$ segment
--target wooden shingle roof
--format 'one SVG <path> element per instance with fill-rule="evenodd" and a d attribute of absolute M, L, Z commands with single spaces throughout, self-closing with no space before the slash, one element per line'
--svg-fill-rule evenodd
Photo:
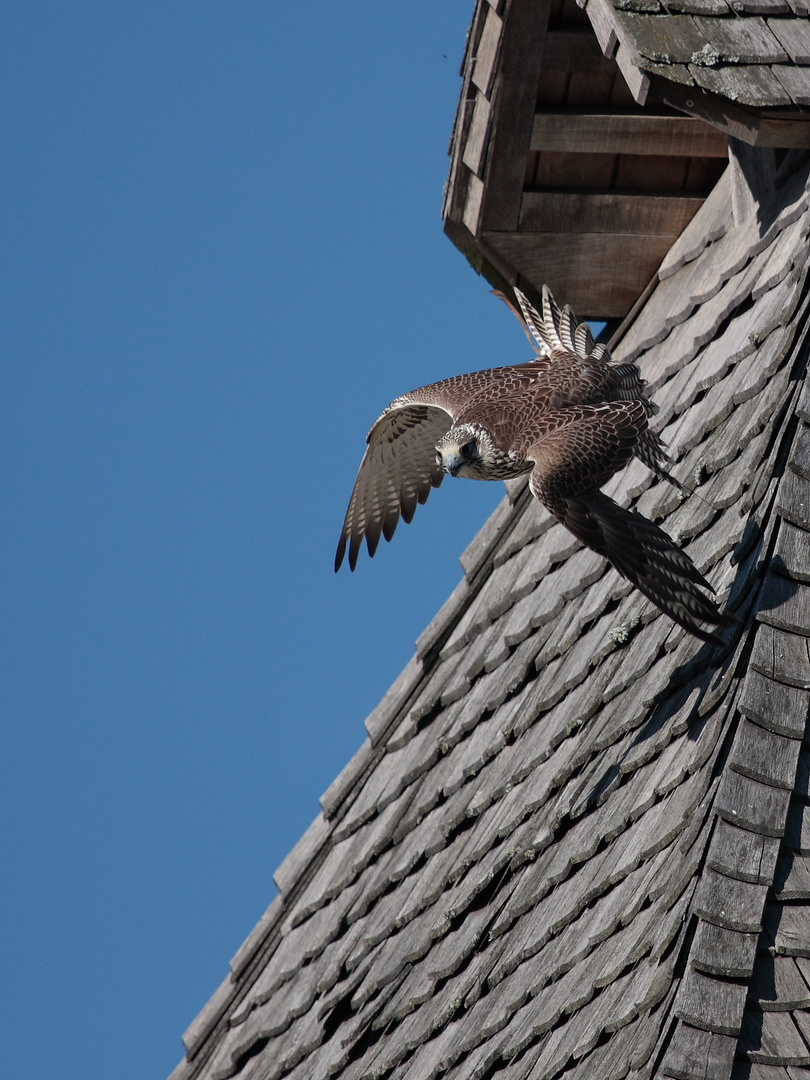
<path fill-rule="evenodd" d="M 810 391 L 806 365 L 810 346 L 810 161 L 794 150 L 784 159 L 770 204 L 735 226 L 726 174 L 669 254 L 656 287 L 614 350 L 617 360 L 637 360 L 661 408 L 656 423 L 676 460 L 675 475 L 697 486 L 686 500 L 635 462 L 610 482 L 610 494 L 655 519 L 681 543 L 742 622 L 725 649 L 700 643 L 677 627 L 546 515 L 518 481 L 462 558 L 464 578 L 418 642 L 416 655 L 366 723 L 368 739 L 321 800 L 322 812 L 276 873 L 279 895 L 235 957 L 224 983 L 185 1034 L 187 1052 L 172 1080 L 308 1080 L 327 1079 L 581 1080 L 594 1077 L 754 1078 L 792 1080 L 810 1066 L 810 748 L 806 727 L 810 697 Z"/>
<path fill-rule="evenodd" d="M 624 318 L 654 278 L 663 257 L 710 193 L 728 159 L 728 138 L 759 147 L 810 147 L 810 25 L 802 0 L 682 0 L 586 0 L 477 0 L 462 68 L 463 83 L 450 150 L 452 161 L 443 208 L 445 231 L 475 267 L 498 286 L 519 284 L 529 294 L 545 282 L 583 317 Z"/>

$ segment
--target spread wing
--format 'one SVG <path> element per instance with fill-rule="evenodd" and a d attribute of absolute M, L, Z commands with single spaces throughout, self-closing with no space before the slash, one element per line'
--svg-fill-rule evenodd
<path fill-rule="evenodd" d="M 713 591 L 692 562 L 658 526 L 637 513 L 626 510 L 598 490 L 610 476 L 630 460 L 647 424 L 645 405 L 640 401 L 620 401 L 568 410 L 569 422 L 543 433 L 526 456 L 537 462 L 530 478 L 531 492 L 581 541 L 606 559 L 674 621 L 705 641 L 723 644 L 721 637 L 706 631 L 699 623 L 721 626 L 736 620 L 720 612 L 703 590 Z"/>
<path fill-rule="evenodd" d="M 354 570 L 364 536 L 370 556 L 374 556 L 381 534 L 390 542 L 401 516 L 407 524 L 412 520 L 417 504 L 425 503 L 432 487 L 440 487 L 444 474 L 436 462 L 436 444 L 452 425 L 453 417 L 449 407 L 414 402 L 411 395 L 406 395 L 390 405 L 375 423 L 367 438 L 368 446 L 360 466 L 348 507 L 335 558 L 335 571 L 341 566 L 348 545 L 349 567 Z"/>

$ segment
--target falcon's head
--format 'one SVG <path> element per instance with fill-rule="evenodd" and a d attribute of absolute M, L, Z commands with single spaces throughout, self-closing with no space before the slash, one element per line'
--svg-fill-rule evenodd
<path fill-rule="evenodd" d="M 489 431 L 478 424 L 467 424 L 452 427 L 436 445 L 436 462 L 445 472 L 454 477 L 489 480 L 503 477 L 505 467 L 507 476 L 511 473 L 508 455 L 498 449 Z"/>

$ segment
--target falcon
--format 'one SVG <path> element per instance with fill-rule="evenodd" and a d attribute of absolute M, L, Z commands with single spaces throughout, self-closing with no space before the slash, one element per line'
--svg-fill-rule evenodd
<path fill-rule="evenodd" d="M 595 342 L 587 323 L 578 323 L 569 306 L 560 310 L 546 286 L 542 289 L 542 314 L 515 288 L 525 327 L 536 343 L 537 356 L 527 363 L 460 375 L 419 388 L 394 400 L 372 426 L 344 521 L 335 559 L 336 572 L 348 551 L 349 567 L 354 571 L 363 538 L 372 557 L 382 536 L 390 542 L 401 517 L 410 524 L 416 508 L 447 475 L 480 480 L 504 480 L 528 474 L 531 494 L 581 542 L 597 552 L 675 622 L 705 641 L 721 644 L 723 639 L 700 624 L 718 627 L 736 620 L 719 611 L 709 595 L 713 590 L 692 562 L 658 526 L 638 513 L 624 509 L 599 489 L 636 455 L 660 477 L 667 478 L 664 447 L 647 423 L 658 407 L 648 398 L 636 364 L 614 364 L 606 346 Z"/>

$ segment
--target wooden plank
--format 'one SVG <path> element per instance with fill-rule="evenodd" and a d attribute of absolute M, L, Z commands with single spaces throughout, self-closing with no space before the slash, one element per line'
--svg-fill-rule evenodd
<path fill-rule="evenodd" d="M 685 188 L 690 159 L 684 157 L 646 156 L 635 154 L 619 155 L 615 178 L 615 188 L 622 190 L 638 190 L 646 192 L 686 193 Z"/>
<path fill-rule="evenodd" d="M 600 78 L 606 75 L 614 76 L 616 72 L 615 64 L 603 55 L 596 38 L 590 26 L 585 25 L 580 27 L 549 31 L 546 37 L 542 66 L 544 72 L 586 73 L 591 78 Z"/>
<path fill-rule="evenodd" d="M 674 1013 L 685 1023 L 720 1035 L 735 1036 L 740 1032 L 746 996 L 746 987 L 738 983 L 731 983 L 713 978 L 693 969 L 686 970 L 674 1004 Z"/>
<path fill-rule="evenodd" d="M 770 29 L 764 19 L 756 16 L 743 18 L 719 19 L 696 16 L 694 20 L 696 26 L 719 56 L 720 61 L 739 65 L 781 63 L 788 59 L 787 53 Z"/>
<path fill-rule="evenodd" d="M 743 718 L 737 733 L 729 762 L 730 767 L 741 774 L 775 787 L 792 791 L 801 742 L 796 738 L 786 738 Z"/>
<path fill-rule="evenodd" d="M 734 0 L 734 10 L 739 14 L 751 14 L 767 16 L 779 15 L 787 13 L 792 14 L 791 7 L 787 0 Z"/>
<path fill-rule="evenodd" d="M 674 197 L 650 195 L 596 194 L 558 192 L 524 192 L 521 205 L 520 232 L 561 233 L 619 233 L 638 236 L 678 236 L 704 202 L 701 197 Z"/>
<path fill-rule="evenodd" d="M 780 955 L 810 958 L 810 937 L 807 931 L 807 908 L 803 905 L 780 905 L 779 911 L 778 922 L 774 936 L 774 951 Z"/>
<path fill-rule="evenodd" d="M 729 179 L 726 171 L 717 183 L 690 224 L 669 250 L 659 269 L 659 277 L 661 281 L 671 276 L 685 264 L 697 258 L 707 245 L 720 239 L 732 225 L 731 210 L 729 203 Z"/>
<path fill-rule="evenodd" d="M 674 13 L 687 14 L 720 15 L 729 15 L 729 7 L 725 0 L 667 0 L 667 11 Z"/>
<path fill-rule="evenodd" d="M 529 281 L 538 285 L 546 282 L 555 294 L 565 298 L 582 318 L 602 318 L 623 317 L 653 275 L 669 245 L 669 237 L 656 237 L 640 251 L 637 238 L 629 234 L 588 233 L 568 234 L 548 233 L 488 232 L 483 236 L 501 256 Z M 634 259 L 628 262 L 627 250 L 634 250 Z M 623 267 L 621 276 L 615 273 L 618 265 Z M 583 275 L 583 266 L 588 266 L 588 275 Z"/>
<path fill-rule="evenodd" d="M 694 911 L 707 922 L 743 933 L 756 933 L 761 929 L 763 912 L 768 886 L 741 881 L 721 874 L 708 867 L 702 874 L 693 903 Z"/>
<path fill-rule="evenodd" d="M 489 93 L 495 69 L 495 65 L 503 29 L 503 22 L 491 7 L 486 13 L 484 25 L 478 45 L 471 80 L 476 87 L 485 95 Z"/>
<path fill-rule="evenodd" d="M 589 112 L 545 112 L 534 115 L 530 148 L 542 151 L 569 151 L 581 153 L 625 153 L 647 155 L 727 157 L 727 144 L 725 135 L 703 121 L 690 117 L 639 115 L 614 115 Z"/>
<path fill-rule="evenodd" d="M 614 56 L 618 45 L 618 37 L 616 24 L 613 11 L 607 3 L 596 0 L 588 0 L 586 10 L 600 47 L 604 55 L 609 58 Z"/>
<path fill-rule="evenodd" d="M 749 996 L 756 1000 L 761 1008 L 766 1011 L 788 1011 L 810 1008 L 810 989 L 803 978 L 794 958 L 787 956 L 774 956 L 764 953 L 758 959 L 750 985 Z"/>
<path fill-rule="evenodd" d="M 752 1061 L 765 1064 L 778 1065 L 810 1066 L 810 1052 L 799 1031 L 789 1014 L 771 1011 L 761 1013 L 761 1028 L 758 1022 L 752 1025 L 756 1035 L 747 1054 Z"/>
<path fill-rule="evenodd" d="M 794 801 L 790 806 L 786 821 L 784 841 L 785 846 L 802 855 L 810 855 L 810 808 L 804 802 Z"/>
<path fill-rule="evenodd" d="M 810 636 L 810 590 L 807 586 L 784 577 L 771 569 L 768 573 L 758 603 L 757 618 L 761 621 L 783 630 Z"/>
<path fill-rule="evenodd" d="M 241 976 L 271 933 L 281 921 L 285 912 L 284 898 L 277 894 L 268 908 L 234 955 L 229 964 L 232 980 L 237 981 Z"/>
<path fill-rule="evenodd" d="M 534 110 L 537 81 L 541 69 L 545 35 L 548 21 L 548 6 L 542 3 L 521 3 L 510 9 L 510 16 L 504 28 L 499 65 L 492 93 L 494 112 L 491 139 L 493 149 L 489 156 L 486 180 L 486 196 L 483 209 L 483 224 L 486 229 L 508 230 L 516 228 Z"/>
<path fill-rule="evenodd" d="M 690 64 L 689 69 L 695 80 L 699 85 L 710 92 L 744 105 L 759 107 L 773 107 L 791 105 L 791 100 L 781 83 L 768 67 L 758 64 L 741 64 L 712 67 L 700 67 Z M 744 20 L 733 20 L 739 22 Z"/>
<path fill-rule="evenodd" d="M 767 20 L 767 26 L 774 35 L 795 64 L 810 64 L 810 25 L 807 21 L 794 19 L 786 20 L 777 18 Z"/>
<path fill-rule="evenodd" d="M 806 690 L 810 688 L 810 640 L 800 635 L 790 634 L 761 623 L 758 629 L 751 658 L 751 668 L 778 682 Z M 805 552 L 807 543 L 807 534 L 801 533 L 805 540 Z"/>
<path fill-rule="evenodd" d="M 606 67 L 600 67 L 598 73 L 594 75 L 589 72 L 572 72 L 568 77 L 566 94 L 560 101 L 560 105 L 579 111 L 611 108 L 616 83 L 624 85 L 624 80 L 613 62 L 602 57 L 600 52 L 601 63 Z M 538 106 L 541 100 L 538 96 Z"/>
<path fill-rule="evenodd" d="M 737 1044 L 737 1038 L 709 1033 L 695 1028 L 679 1021 L 668 1046 L 660 1070 L 661 1074 L 683 1080 L 712 1080 L 730 1076 Z"/>
<path fill-rule="evenodd" d="M 797 957 L 796 960 L 797 966 L 803 977 L 806 983 L 810 986 L 810 959 L 803 957 Z"/>
<path fill-rule="evenodd" d="M 779 838 L 765 836 L 740 827 L 721 818 L 716 823 L 707 862 L 709 867 L 725 875 L 749 882 L 769 885 L 773 879 L 779 848 Z"/>
<path fill-rule="evenodd" d="M 726 821 L 765 835 L 777 837 L 781 836 L 784 830 L 790 796 L 788 792 L 760 783 L 728 769 L 723 775 L 717 797 L 717 811 Z"/>
<path fill-rule="evenodd" d="M 774 887 L 777 899 L 784 902 L 806 901 L 810 900 L 810 856 L 795 853 L 786 853 L 780 858 Z"/>
<path fill-rule="evenodd" d="M 571 76 L 566 72 L 544 71 L 539 75 L 536 102 L 536 107 L 547 107 L 562 108 L 566 103 Z"/>
<path fill-rule="evenodd" d="M 774 886 L 776 898 L 782 902 L 810 901 L 810 857 L 796 853 L 786 854 L 779 859 Z"/>
<path fill-rule="evenodd" d="M 810 539 L 806 531 L 785 520 L 780 523 L 774 555 L 774 567 L 779 573 L 796 581 L 805 582 L 810 582 L 810 565 L 807 558 L 808 543 Z"/>
<path fill-rule="evenodd" d="M 771 70 L 794 103 L 799 106 L 810 106 L 810 70 L 805 67 L 794 67 L 786 65 L 774 65 Z"/>
<path fill-rule="evenodd" d="M 655 85 L 654 99 L 656 103 L 664 104 L 711 123 L 727 134 L 743 140 L 752 145 L 782 147 L 810 147 L 810 122 L 802 118 L 790 119 L 770 119 L 759 116 L 734 104 L 731 100 L 722 100 L 698 87 L 689 87 L 660 79 Z"/>
<path fill-rule="evenodd" d="M 645 59 L 642 61 L 645 72 L 650 76 L 657 76 L 668 81 L 673 81 L 692 88 L 695 84 L 687 66 L 684 64 L 668 64 L 658 63 Z"/>
<path fill-rule="evenodd" d="M 532 180 L 533 186 L 543 189 L 569 189 L 589 191 L 593 189 L 601 189 L 608 192 L 611 188 L 617 159 L 614 154 L 595 154 L 584 157 L 578 153 L 564 152 L 549 154 L 535 151 L 537 159 Z"/>
<path fill-rule="evenodd" d="M 640 17 L 627 13 L 616 11 L 619 38 L 631 44 L 639 57 L 665 64 L 690 63 L 695 54 L 700 54 L 713 39 L 698 27 L 699 19 L 688 15 L 665 18 Z M 708 21 L 712 24 L 720 20 L 703 18 L 703 22 Z"/>
<path fill-rule="evenodd" d="M 727 978 L 748 978 L 753 970 L 758 937 L 758 933 L 744 933 L 700 920 L 690 954 L 690 964 L 697 970 L 709 975 Z"/>
<path fill-rule="evenodd" d="M 755 670 L 747 675 L 740 707 L 741 712 L 763 728 L 793 740 L 801 740 L 805 732 L 810 694 L 806 691 L 771 680 Z M 787 787 L 793 788 L 792 777 Z M 780 752 L 774 743 L 774 753 Z M 748 748 L 753 750 L 753 744 Z"/>
<path fill-rule="evenodd" d="M 788 463 L 790 468 L 800 476 L 810 480 L 810 427 L 805 423 L 800 423 L 797 429 Z"/>
<path fill-rule="evenodd" d="M 635 103 L 641 106 L 645 105 L 650 85 L 650 77 L 638 67 L 638 55 L 633 45 L 626 45 L 620 41 L 614 57 Z"/>
<path fill-rule="evenodd" d="M 486 560 L 493 552 L 495 547 L 504 537 L 505 529 L 516 513 L 512 503 L 506 495 L 467 547 L 462 553 L 459 560 L 466 578 L 470 580 L 480 571 Z"/>
<path fill-rule="evenodd" d="M 484 183 L 479 177 L 473 174 L 469 179 L 463 214 L 463 223 L 474 237 L 477 236 L 484 193 Z"/>
<path fill-rule="evenodd" d="M 634 111 L 640 103 L 635 100 L 632 92 L 626 81 L 624 74 L 620 69 L 617 73 L 609 98 L 608 105 L 613 112 Z M 617 62 L 619 55 L 619 49 L 616 53 Z M 626 50 L 622 50 L 625 55 Z"/>
<path fill-rule="evenodd" d="M 189 1058 L 193 1057 L 198 1051 L 230 1005 L 237 992 L 237 986 L 228 974 L 205 1006 L 184 1032 L 181 1037 Z"/>
<path fill-rule="evenodd" d="M 404 711 L 407 703 L 416 693 L 426 673 L 418 656 L 414 656 L 386 692 L 378 704 L 366 718 L 364 725 L 372 746 L 377 746 L 384 736 L 389 733 L 392 725 Z M 448 616 L 447 608 L 455 597 L 457 589 L 439 612 Z M 432 622 L 428 628 L 433 626 Z"/>
<path fill-rule="evenodd" d="M 484 94 L 479 92 L 476 96 L 475 104 L 462 158 L 463 163 L 476 175 L 480 175 L 485 157 L 491 111 L 490 103 Z"/>
<path fill-rule="evenodd" d="M 287 895 L 299 880 L 331 833 L 333 826 L 325 818 L 323 814 L 319 813 L 302 837 L 285 858 L 274 873 L 273 879 L 282 896 Z M 367 750 L 371 745 L 366 741 L 332 786 L 337 785 L 344 774 L 350 775 L 354 778 L 354 771 L 349 772 L 355 762 L 365 763 Z"/>
<path fill-rule="evenodd" d="M 784 475 L 780 483 L 777 499 L 777 512 L 794 524 L 805 530 L 810 531 L 810 480 L 800 476 L 792 470 L 788 470 Z"/>

